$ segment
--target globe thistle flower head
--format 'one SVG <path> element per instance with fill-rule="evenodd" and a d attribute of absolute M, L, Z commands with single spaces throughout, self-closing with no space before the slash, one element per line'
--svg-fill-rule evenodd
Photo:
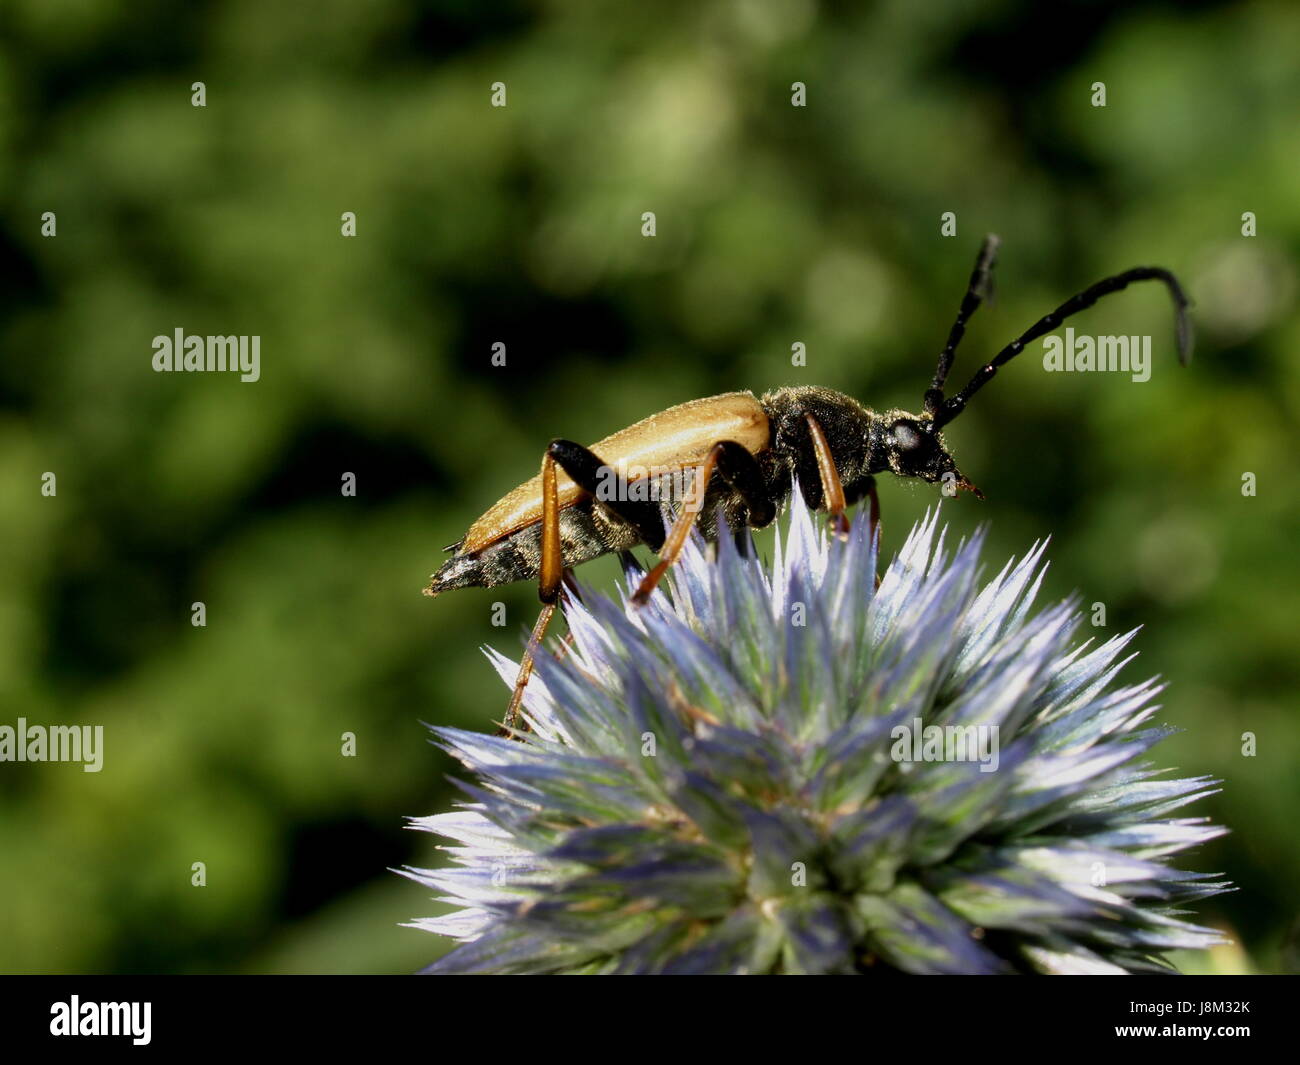
<path fill-rule="evenodd" d="M 876 585 L 876 553 L 863 519 L 843 539 L 830 535 L 796 494 L 769 566 L 721 535 L 715 548 L 696 538 L 646 607 L 630 604 L 636 574 L 618 600 L 585 589 L 565 606 L 573 644 L 567 655 L 540 653 L 523 704 L 530 731 L 512 739 L 435 727 L 437 741 L 476 775 L 461 809 L 412 822 L 451 841 L 449 868 L 405 871 L 457 909 L 414 924 L 460 942 L 428 971 L 519 973 L 1108 973 L 1170 971 L 1164 952 L 1215 944 L 1219 935 L 1188 920 L 1185 904 L 1227 889 L 1224 883 L 1170 866 L 1171 856 L 1223 833 L 1203 820 L 1169 815 L 1215 789 L 1207 777 L 1170 779 L 1143 758 L 1171 729 L 1152 723 L 1159 684 L 1116 685 L 1133 632 L 1099 644 L 1074 642 L 1078 611 L 1071 602 L 1030 613 L 1044 573 L 1042 544 L 980 584 L 981 534 L 948 550 L 936 511 L 915 527 Z M 495 653 L 494 664 L 509 685 L 517 664 Z"/>

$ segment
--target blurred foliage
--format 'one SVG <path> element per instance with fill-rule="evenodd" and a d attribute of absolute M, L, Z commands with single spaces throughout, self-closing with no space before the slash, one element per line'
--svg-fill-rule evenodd
<path fill-rule="evenodd" d="M 1160 763 L 1223 778 L 1223 793 L 1199 806 L 1234 832 L 1194 858 L 1197 868 L 1225 871 L 1242 889 L 1201 909 L 1239 944 L 1189 962 L 1198 971 L 1274 971 L 1295 963 L 1300 867 L 1296 623 L 1300 494 L 1293 468 L 1300 389 L 1297 294 L 1300 8 L 1284 1 L 1190 4 L 981 0 L 961 5 L 738 0 L 634 5 L 567 3 L 6 0 L 0 18 L 0 565 L 0 720 L 105 725 L 105 767 L 0 764 L 0 971 L 408 971 L 435 957 L 440 944 L 397 923 L 437 906 L 387 868 L 433 858 L 401 818 L 447 809 L 456 794 L 421 722 L 488 728 L 507 700 L 478 646 L 515 648 L 537 602 L 528 586 L 423 599 L 419 588 L 477 512 L 534 470 L 552 435 L 592 440 L 669 404 L 723 390 L 816 382 L 876 405 L 917 408 L 984 232 L 1003 235 L 998 299 L 973 321 L 954 378 L 1078 288 L 1143 261 L 1176 269 L 1197 301 L 1198 359 L 1177 369 L 1166 294 L 1146 284 L 1074 321 L 1080 331 L 1154 336 L 1153 378 L 1044 373 L 1035 344 L 947 432 L 962 468 L 989 496 L 944 505 L 957 531 L 991 523 L 990 558 L 1053 537 L 1049 593 L 1107 604 L 1107 633 L 1143 624 L 1137 673 L 1169 678 L 1163 719 L 1186 730 L 1161 748 Z M 151 372 L 151 337 L 175 330 L 262 336 L 262 380 Z M 938 493 L 888 478 L 882 489 L 887 551 Z M 608 586 L 614 568 L 598 562 L 581 575 Z M 492 82 L 507 83 L 509 107 L 489 107 Z M 941 212 L 957 212 L 958 237 L 940 237 Z M 339 757 L 342 732 L 357 733 L 358 757 Z M 358 236 L 340 237 L 341 212 L 357 212 Z M 790 107 L 792 82 L 807 82 L 808 107 Z M 192 862 L 207 862 L 208 887 L 190 887 Z M 641 212 L 657 212 L 658 236 L 640 236 Z M 1242 732 L 1258 734 L 1258 757 L 1240 756 Z M 1242 212 L 1257 213 L 1259 236 L 1240 236 Z M 508 604 L 509 627 L 490 626 L 494 601 Z M 42 212 L 57 213 L 58 237 L 40 236 Z M 206 82 L 207 108 L 191 107 L 191 82 Z M 57 472 L 58 496 L 41 497 L 42 472 Z M 807 344 L 807 368 L 790 366 L 792 342 Z M 1107 83 L 1107 107 L 1090 106 L 1092 82 Z M 190 626 L 192 602 L 207 603 L 207 627 Z M 1258 496 L 1242 497 L 1242 471 L 1258 474 Z M 507 367 L 490 365 L 492 342 L 508 344 Z M 357 498 L 339 493 L 345 471 L 358 475 Z"/>

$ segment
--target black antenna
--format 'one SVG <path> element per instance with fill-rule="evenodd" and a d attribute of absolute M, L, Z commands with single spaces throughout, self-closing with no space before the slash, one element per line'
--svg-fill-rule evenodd
<path fill-rule="evenodd" d="M 995 234 L 988 234 L 985 239 L 977 256 L 967 289 L 948 337 L 946 345 L 940 354 L 931 387 L 925 394 L 925 410 L 935 415 L 944 402 L 943 390 L 954 359 L 956 349 L 964 336 L 966 324 L 984 299 L 993 300 L 993 280 L 992 273 L 1001 239 Z"/>
<path fill-rule="evenodd" d="M 1148 280 L 1158 280 L 1168 288 L 1175 307 L 1175 328 L 1179 362 L 1185 366 L 1190 362 L 1193 345 L 1192 326 L 1187 312 L 1190 302 L 1177 278 L 1169 271 L 1160 267 L 1136 267 L 1097 282 L 1064 302 L 1007 345 L 988 363 L 976 372 L 964 388 L 950 398 L 943 398 L 942 388 L 953 359 L 955 348 L 964 332 L 965 322 L 991 288 L 990 273 L 999 238 L 989 235 L 981 249 L 967 294 L 963 301 L 946 346 L 940 357 L 933 386 L 925 395 L 925 410 L 932 415 L 934 428 L 941 428 L 959 415 L 974 394 L 996 375 L 998 369 L 1024 350 L 1028 344 L 1055 329 L 1070 317 L 1090 307 L 1104 296 L 1123 290 L 1133 283 Z"/>

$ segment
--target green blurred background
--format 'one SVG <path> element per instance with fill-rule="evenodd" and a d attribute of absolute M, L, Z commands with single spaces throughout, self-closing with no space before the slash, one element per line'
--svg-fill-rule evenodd
<path fill-rule="evenodd" d="M 405 972 L 433 960 L 441 942 L 398 922 L 439 911 L 425 890 L 386 870 L 437 861 L 432 839 L 404 829 L 403 817 L 449 809 L 453 764 L 428 744 L 424 721 L 489 729 L 507 697 L 478 648 L 487 642 L 514 652 L 536 606 L 528 586 L 426 599 L 418 593 L 448 544 L 497 496 L 534 472 L 552 435 L 592 440 L 667 405 L 722 390 L 820 383 L 880 406 L 918 407 L 984 232 L 1003 236 L 998 299 L 973 322 L 954 379 L 1084 284 L 1140 262 L 1174 268 L 1196 298 L 1197 361 L 1177 369 L 1166 293 L 1142 284 L 1071 323 L 1083 333 L 1153 335 L 1153 377 L 1044 373 L 1037 343 L 947 433 L 962 468 L 989 496 L 944 505 L 955 531 L 990 523 L 989 565 L 1051 535 L 1053 564 L 1045 595 L 1107 604 L 1107 634 L 1142 624 L 1136 672 L 1169 678 L 1162 719 L 1186 730 L 1156 750 L 1159 763 L 1223 778 L 1223 793 L 1195 808 L 1233 829 L 1189 864 L 1227 873 L 1241 890 L 1199 908 L 1237 944 L 1185 962 L 1193 972 L 1297 969 L 1300 860 L 1296 636 L 1300 497 L 1294 470 L 1300 379 L 1296 254 L 1300 241 L 1300 7 L 1292 3 L 881 3 L 737 0 L 661 4 L 5 0 L 0 13 L 0 720 L 104 725 L 105 767 L 0 764 L 0 972 Z M 175 330 L 262 336 L 262 380 L 151 372 L 151 337 Z M 938 497 L 935 488 L 884 479 L 885 549 Z M 615 570 L 599 562 L 582 575 L 608 587 Z M 357 758 L 339 757 L 342 732 L 357 734 Z M 341 212 L 357 212 L 357 237 L 340 236 Z M 488 106 L 495 81 L 507 83 L 508 107 Z M 191 82 L 206 82 L 207 108 L 191 107 Z M 657 237 L 641 237 L 641 212 L 657 213 Z M 57 497 L 40 495 L 42 472 L 58 473 Z M 957 237 L 939 235 L 943 211 L 957 213 Z M 194 861 L 207 863 L 207 887 L 189 886 Z M 794 81 L 806 82 L 808 107 L 790 107 Z M 1242 732 L 1258 735 L 1258 756 L 1241 757 Z M 44 211 L 57 213 L 57 238 L 39 234 Z M 207 604 L 207 627 L 190 626 L 192 602 Z M 1241 236 L 1242 212 L 1257 213 L 1258 236 Z M 794 341 L 807 344 L 807 368 L 790 365 Z M 491 627 L 495 601 L 508 604 L 508 626 Z M 1107 107 L 1090 106 L 1093 82 L 1106 83 Z M 1242 472 L 1258 475 L 1258 495 L 1242 497 Z M 490 365 L 495 341 L 507 344 L 507 367 Z M 343 473 L 357 474 L 356 498 L 340 494 Z"/>

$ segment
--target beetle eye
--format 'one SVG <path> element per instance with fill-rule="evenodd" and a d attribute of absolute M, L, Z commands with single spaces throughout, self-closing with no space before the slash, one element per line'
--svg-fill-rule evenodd
<path fill-rule="evenodd" d="M 917 447 L 921 441 L 921 436 L 912 426 L 904 422 L 898 422 L 893 426 L 892 433 L 896 447 L 902 450 L 911 450 Z"/>

